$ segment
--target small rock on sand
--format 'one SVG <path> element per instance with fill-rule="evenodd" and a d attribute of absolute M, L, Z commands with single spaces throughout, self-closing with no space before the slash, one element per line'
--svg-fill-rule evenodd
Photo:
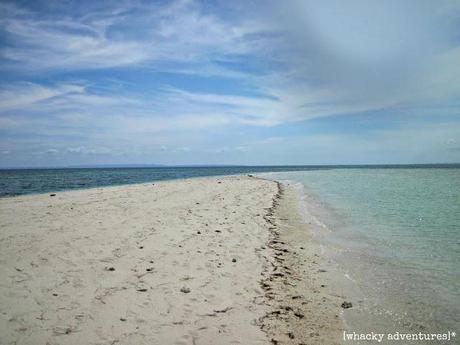
<path fill-rule="evenodd" d="M 352 303 L 350 302 L 344 301 L 341 305 L 342 308 L 347 309 L 352 307 Z"/>
<path fill-rule="evenodd" d="M 191 292 L 190 288 L 186 287 L 182 287 L 180 290 L 181 292 L 186 293 L 190 293 Z"/>
<path fill-rule="evenodd" d="M 294 315 L 300 319 L 304 318 L 305 315 L 299 312 L 295 312 Z"/>

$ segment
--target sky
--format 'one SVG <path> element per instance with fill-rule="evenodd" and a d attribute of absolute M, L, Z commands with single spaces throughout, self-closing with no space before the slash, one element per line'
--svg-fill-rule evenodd
<path fill-rule="evenodd" d="M 238 164 L 242 165 L 460 163 L 460 1 L 359 0 L 215 1 L 182 0 L 172 1 L 2 1 L 0 8 L 0 168 L 117 164 Z"/>

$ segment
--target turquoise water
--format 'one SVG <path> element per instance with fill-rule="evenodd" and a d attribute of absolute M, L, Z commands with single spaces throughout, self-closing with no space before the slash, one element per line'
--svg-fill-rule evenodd
<path fill-rule="evenodd" d="M 351 328 L 366 325 L 368 332 L 377 328 L 436 331 L 459 331 L 460 303 L 460 169 L 336 169 L 317 171 L 293 172 L 270 174 L 272 178 L 303 183 L 306 193 L 324 207 L 316 216 L 331 230 L 321 238 L 339 266 L 340 270 L 353 280 L 356 287 L 355 307 L 345 313 L 346 319 L 348 314 Z"/>

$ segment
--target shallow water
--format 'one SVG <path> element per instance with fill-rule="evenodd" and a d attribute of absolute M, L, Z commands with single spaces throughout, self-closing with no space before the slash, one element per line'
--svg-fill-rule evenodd
<path fill-rule="evenodd" d="M 392 331 L 401 330 L 438 332 L 459 330 L 460 318 L 460 168 L 414 169 L 337 169 L 314 171 L 276 173 L 264 175 L 275 179 L 299 182 L 304 186 L 310 210 L 330 230 L 319 233 L 320 237 L 342 273 L 351 279 L 356 288 L 347 292 L 349 297 L 353 299 L 354 307 L 344 313 L 350 329 L 364 331 Z"/>

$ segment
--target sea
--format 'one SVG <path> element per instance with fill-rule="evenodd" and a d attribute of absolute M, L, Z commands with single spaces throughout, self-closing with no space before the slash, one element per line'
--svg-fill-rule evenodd
<path fill-rule="evenodd" d="M 260 175 L 273 179 L 290 183 L 302 193 L 302 207 L 315 221 L 313 227 L 316 239 L 320 242 L 325 254 L 331 259 L 333 276 L 339 289 L 338 294 L 354 306 L 344 311 L 344 315 L 348 330 L 360 333 L 374 333 L 392 334 L 396 332 L 435 333 L 456 332 L 460 330 L 460 166 L 433 166 L 428 167 L 371 167 L 334 168 L 312 171 L 279 172 Z"/>
<path fill-rule="evenodd" d="M 10 197 L 19 195 L 177 179 L 210 176 L 252 174 L 292 184 L 300 192 L 302 209 L 315 219 L 314 234 L 331 264 L 330 277 L 339 288 L 338 294 L 352 303 L 353 307 L 344 311 L 344 319 L 349 330 L 360 332 L 456 332 L 460 331 L 460 165 L 377 166 L 260 166 L 116 168 L 34 169 L 0 170 L 0 197 Z"/>

